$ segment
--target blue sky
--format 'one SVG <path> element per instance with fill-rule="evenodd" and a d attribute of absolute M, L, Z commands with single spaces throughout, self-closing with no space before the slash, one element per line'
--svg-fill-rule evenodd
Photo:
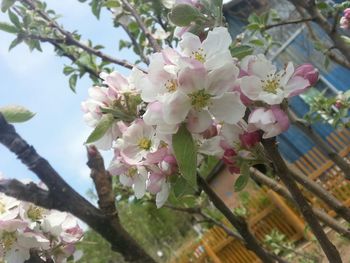
<path fill-rule="evenodd" d="M 49 44 L 43 44 L 43 53 L 35 52 L 30 53 L 26 45 L 19 45 L 9 53 L 7 48 L 15 36 L 0 31 L 0 107 L 9 104 L 16 104 L 24 106 L 37 114 L 33 119 L 25 123 L 16 125 L 16 129 L 29 143 L 33 145 L 40 154 L 47 159 L 56 170 L 78 191 L 84 195 L 92 185 L 89 175 L 89 170 L 86 165 L 86 152 L 83 144 L 91 130 L 83 121 L 80 106 L 81 101 L 87 99 L 87 91 L 92 82 L 86 77 L 78 81 L 76 94 L 70 91 L 67 77 L 62 74 L 63 64 L 70 65 L 69 60 L 57 57 Z M 121 30 L 117 30 L 112 27 L 112 15 L 106 11 L 102 13 L 100 22 L 91 14 L 90 7 L 75 0 L 67 0 L 63 1 L 47 0 L 48 6 L 64 16 L 58 21 L 68 30 L 78 30 L 82 35 L 83 39 L 91 39 L 95 44 L 99 43 L 105 46 L 108 53 L 116 57 L 134 61 L 136 57 L 131 51 L 118 51 L 119 38 L 127 38 Z M 37 181 L 36 177 L 21 164 L 7 149 L 0 145 L 0 170 L 6 178 L 29 179 Z M 0 21 L 6 21 L 8 16 L 0 12 Z M 127 70 L 120 68 L 115 68 L 121 72 L 127 74 Z M 106 158 L 107 166 L 111 155 L 107 153 Z"/>

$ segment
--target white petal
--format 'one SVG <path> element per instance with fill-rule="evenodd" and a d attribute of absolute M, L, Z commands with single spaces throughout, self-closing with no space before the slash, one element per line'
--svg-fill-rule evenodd
<path fill-rule="evenodd" d="M 224 124 L 221 130 L 221 133 L 224 138 L 228 144 L 232 147 L 236 146 L 236 143 L 239 142 L 239 135 L 243 133 L 243 129 L 240 126 L 236 125 Z"/>
<path fill-rule="evenodd" d="M 164 108 L 164 121 L 168 124 L 178 124 L 184 121 L 191 107 L 190 101 L 189 97 L 182 92 L 178 91 L 173 93 L 172 93 L 165 97 L 163 102 Z"/>
<path fill-rule="evenodd" d="M 211 71 L 208 75 L 208 83 L 207 92 L 209 92 L 209 94 L 214 95 L 220 96 L 231 88 L 239 73 L 238 69 L 233 62 L 232 60 L 230 63 L 227 63 L 222 66 Z"/>
<path fill-rule="evenodd" d="M 224 93 L 221 97 L 212 99 L 212 104 L 209 108 L 209 110 L 218 121 L 222 121 L 229 124 L 235 124 L 239 122 L 243 117 L 245 113 L 246 108 L 242 102 L 241 102 L 239 93 L 237 92 L 226 92 L 228 93 Z"/>
<path fill-rule="evenodd" d="M 189 115 L 188 118 L 187 126 L 189 130 L 193 133 L 199 133 L 203 132 L 211 125 L 213 121 L 212 118 L 207 110 L 196 111 L 192 110 Z"/>
<path fill-rule="evenodd" d="M 232 39 L 226 27 L 215 27 L 213 30 L 208 32 L 207 38 L 203 41 L 202 45 L 205 53 L 208 57 L 216 56 L 216 54 L 226 50 L 228 50 L 228 49 L 232 42 Z"/>
<path fill-rule="evenodd" d="M 146 191 L 146 180 L 145 180 L 140 176 L 136 176 L 134 182 L 133 188 L 136 198 L 140 199 L 141 198 L 143 197 Z"/>
<path fill-rule="evenodd" d="M 255 76 L 244 76 L 241 80 L 241 86 L 240 86 L 242 93 L 250 99 L 253 100 L 257 100 L 257 99 L 259 95 L 262 91 L 262 86 L 261 79 Z"/>
<path fill-rule="evenodd" d="M 221 137 L 219 136 L 215 136 L 209 139 L 203 140 L 201 144 L 198 149 L 199 152 L 207 155 L 216 156 L 220 158 L 221 158 L 224 153 L 224 151 L 220 145 L 221 139 Z"/>
<path fill-rule="evenodd" d="M 191 56 L 192 52 L 194 52 L 198 50 L 201 46 L 201 42 L 198 36 L 195 35 L 189 32 L 187 32 L 183 34 L 182 39 L 179 44 L 185 55 L 190 56 Z"/>
<path fill-rule="evenodd" d="M 170 184 L 166 182 L 162 184 L 162 186 L 161 191 L 157 193 L 156 198 L 156 204 L 157 208 L 158 208 L 162 207 L 168 198 L 170 191 Z"/>

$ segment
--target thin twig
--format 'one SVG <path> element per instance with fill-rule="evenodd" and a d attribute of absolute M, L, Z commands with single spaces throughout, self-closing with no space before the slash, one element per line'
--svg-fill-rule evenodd
<path fill-rule="evenodd" d="M 149 42 L 149 43 L 155 52 L 159 52 L 161 51 L 161 47 L 159 45 L 157 41 L 152 35 L 144 23 L 142 19 L 138 13 L 132 5 L 126 0 L 121 0 L 121 2 L 126 11 L 130 12 L 131 14 L 135 19 L 141 30 L 145 35 Z"/>
<path fill-rule="evenodd" d="M 315 19 L 312 17 L 310 18 L 304 18 L 296 20 L 285 21 L 278 23 L 268 25 L 264 26 L 263 30 L 268 30 L 272 28 L 281 26 L 293 24 L 297 24 L 307 22 L 313 21 Z"/>
<path fill-rule="evenodd" d="M 121 60 L 110 56 L 102 52 L 82 43 L 74 38 L 73 34 L 70 32 L 65 30 L 60 26 L 59 26 L 57 22 L 50 18 L 47 13 L 46 13 L 37 7 L 34 1 L 30 0 L 21 0 L 21 2 L 25 3 L 30 9 L 34 11 L 38 14 L 53 28 L 54 28 L 65 37 L 65 44 L 68 45 L 72 45 L 80 48 L 87 52 L 96 56 L 107 62 L 113 63 L 126 68 L 131 69 L 136 66 L 133 64 L 125 60 Z"/>

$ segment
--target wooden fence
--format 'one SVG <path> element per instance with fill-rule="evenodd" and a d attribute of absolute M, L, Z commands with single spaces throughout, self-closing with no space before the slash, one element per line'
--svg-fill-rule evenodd
<path fill-rule="evenodd" d="M 272 190 L 262 187 L 250 197 L 247 214 L 249 227 L 254 234 L 260 241 L 264 240 L 265 236 L 275 229 L 282 233 L 291 241 L 297 241 L 311 238 L 310 232 L 305 232 L 305 223 L 296 209 L 288 204 L 285 200 Z M 172 260 L 172 263 L 204 262 L 223 263 L 250 263 L 261 262 L 253 253 L 246 249 L 240 241 L 228 236 L 221 228 L 213 227 L 205 232 L 200 240 L 194 241 L 183 247 L 178 253 L 182 256 Z M 341 170 L 318 149 L 315 147 L 308 152 L 292 164 L 306 175 L 321 185 L 350 208 L 350 181 L 345 180 Z M 350 132 L 346 130 L 332 132 L 328 137 L 327 140 L 332 147 L 343 157 L 350 163 Z M 303 190 L 305 195 L 315 207 L 323 208 L 330 216 L 335 216 L 335 212 L 330 209 L 327 205 L 305 190 Z"/>

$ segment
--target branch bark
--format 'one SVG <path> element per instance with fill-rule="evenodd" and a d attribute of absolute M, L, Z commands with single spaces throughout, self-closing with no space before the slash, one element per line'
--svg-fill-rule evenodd
<path fill-rule="evenodd" d="M 237 216 L 233 214 L 230 210 L 211 188 L 205 180 L 199 175 L 197 175 L 197 181 L 199 185 L 208 196 L 214 205 L 228 220 L 237 230 L 244 239 L 246 243 L 246 247 L 250 250 L 254 252 L 264 263 L 272 263 L 277 261 L 280 262 L 287 262 L 282 259 L 278 258 L 267 251 L 263 248 L 249 230 L 246 222 L 242 218 Z"/>
<path fill-rule="evenodd" d="M 340 255 L 336 248 L 330 241 L 327 236 L 324 232 L 311 207 L 302 194 L 280 154 L 278 150 L 276 142 L 276 138 L 263 139 L 262 143 L 263 145 L 268 157 L 272 160 L 278 175 L 287 188 L 290 192 L 293 198 L 297 204 L 299 209 L 310 227 L 327 257 L 330 262 L 339 263 L 343 262 Z"/>
<path fill-rule="evenodd" d="M 280 184 L 274 180 L 268 177 L 256 169 L 252 167 L 251 169 L 250 167 L 251 174 L 251 178 L 265 185 L 274 191 L 282 196 L 287 200 L 295 204 L 296 205 L 295 201 L 292 196 L 287 189 Z M 312 208 L 312 210 L 319 220 L 340 234 L 349 239 L 350 239 L 350 231 L 344 227 L 336 220 L 331 217 L 320 209 L 316 208 Z"/>
<path fill-rule="evenodd" d="M 301 131 L 310 138 L 323 153 L 328 157 L 343 171 L 345 178 L 350 180 L 350 165 L 337 153 L 333 150 L 329 144 L 322 139 L 319 135 L 315 133 L 311 125 L 302 119 L 298 118 L 292 110 L 288 109 L 288 114 L 292 123 Z"/>
<path fill-rule="evenodd" d="M 299 24 L 301 23 L 313 21 L 315 19 L 312 17 L 310 18 L 304 18 L 295 20 L 285 21 L 278 23 L 267 25 L 264 27 L 264 30 L 268 30 L 272 28 L 286 25 L 293 24 Z"/>
<path fill-rule="evenodd" d="M 83 197 L 80 195 L 68 184 L 61 177 L 46 160 L 39 155 L 32 146 L 28 145 L 15 130 L 13 126 L 7 123 L 4 117 L 0 113 L 0 142 L 18 157 L 27 168 L 36 174 L 41 181 L 48 187 L 48 192 L 43 192 L 44 190 L 28 187 L 32 190 L 34 189 L 35 193 L 32 192 L 33 197 L 30 196 L 29 192 L 17 192 L 20 190 L 13 191 L 12 196 L 24 201 L 33 202 L 48 209 L 54 209 L 71 213 L 86 223 L 108 241 L 111 245 L 112 249 L 122 254 L 126 261 L 141 263 L 156 263 L 137 243 L 122 226 L 119 221 L 103 214 L 101 210 L 95 207 Z M 12 192 L 5 185 L 4 187 L 0 187 L 0 191 L 7 191 L 8 195 Z M 22 185 L 16 183 L 13 185 L 27 189 Z M 47 201 L 42 199 L 47 196 Z M 9 181 L 7 186 L 12 184 Z"/>
<path fill-rule="evenodd" d="M 294 179 L 310 192 L 314 194 L 336 212 L 339 216 L 343 218 L 348 222 L 350 223 L 350 209 L 348 208 L 331 194 L 329 193 L 324 189 L 317 183 L 311 180 L 300 172 L 300 171 L 295 168 L 288 165 L 288 167 Z"/>

